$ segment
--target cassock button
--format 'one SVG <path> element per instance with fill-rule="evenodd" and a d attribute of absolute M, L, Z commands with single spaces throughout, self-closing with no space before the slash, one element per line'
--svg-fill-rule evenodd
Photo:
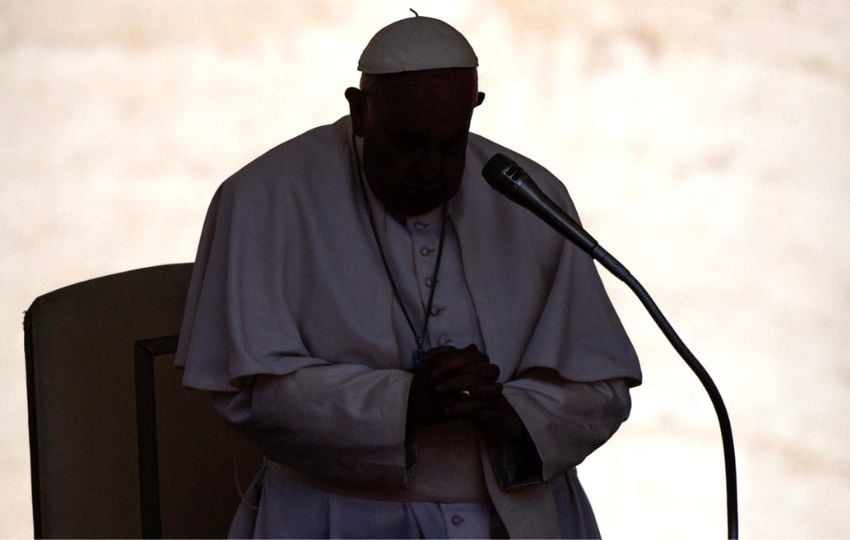
<path fill-rule="evenodd" d="M 432 252 L 433 254 L 434 249 L 426 246 L 423 246 L 419 251 L 422 256 L 429 256 Z"/>
<path fill-rule="evenodd" d="M 439 279 L 435 280 L 431 277 L 429 277 L 424 280 L 426 287 L 431 288 L 434 284 L 434 283 L 439 281 Z"/>
<path fill-rule="evenodd" d="M 427 229 L 429 225 L 430 224 L 419 221 L 414 222 L 414 226 L 416 229 L 421 231 Z"/>
<path fill-rule="evenodd" d="M 439 338 L 438 343 L 443 346 L 445 346 L 450 345 L 453 341 L 451 338 L 447 337 L 443 337 Z"/>
<path fill-rule="evenodd" d="M 458 515 L 453 515 L 451 519 L 452 524 L 456 526 L 460 525 L 464 522 L 464 518 L 462 516 Z"/>
<path fill-rule="evenodd" d="M 432 306 L 430 313 L 433 316 L 438 316 L 445 310 L 445 306 Z"/>

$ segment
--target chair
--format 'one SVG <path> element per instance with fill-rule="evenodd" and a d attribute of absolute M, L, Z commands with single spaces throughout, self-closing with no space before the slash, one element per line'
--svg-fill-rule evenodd
<path fill-rule="evenodd" d="M 258 451 L 242 441 L 215 415 L 208 393 L 181 388 L 182 371 L 172 366 L 192 264 L 174 264 L 135 270 L 78 283 L 38 297 L 25 313 L 25 334 L 33 509 L 35 537 L 189 538 L 225 536 L 239 500 L 234 478 L 234 455 L 242 486 L 246 486 L 262 459 Z"/>

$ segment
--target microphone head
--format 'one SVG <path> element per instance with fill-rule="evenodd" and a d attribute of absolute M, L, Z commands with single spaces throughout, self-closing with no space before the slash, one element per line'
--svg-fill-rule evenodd
<path fill-rule="evenodd" d="M 482 170 L 482 174 L 488 183 L 497 191 L 511 201 L 529 210 L 555 229 L 583 250 L 589 253 L 599 244 L 578 223 L 556 204 L 540 189 L 529 175 L 515 162 L 503 154 L 497 153 L 486 163 Z"/>
<path fill-rule="evenodd" d="M 486 163 L 482 170 L 482 174 L 487 182 L 495 189 L 504 195 L 508 195 L 511 191 L 510 187 L 512 182 L 510 172 L 512 167 L 518 168 L 515 162 L 503 154 L 497 153 Z"/>

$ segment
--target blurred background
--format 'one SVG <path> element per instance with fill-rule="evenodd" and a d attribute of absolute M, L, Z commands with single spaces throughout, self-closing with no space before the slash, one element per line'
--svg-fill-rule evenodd
<path fill-rule="evenodd" d="M 731 415 L 738 454 L 741 534 L 751 538 L 833 538 L 850 536 L 850 323 L 850 4 L 842 0 L 461 1 L 146 1 L 0 1 L 0 291 L 0 537 L 32 535 L 22 314 L 36 296 L 78 281 L 139 267 L 193 260 L 206 205 L 219 183 L 249 160 L 282 141 L 348 113 L 343 90 L 357 83 L 356 60 L 371 35 L 410 12 L 445 19 L 466 35 L 480 57 L 480 85 L 488 98 L 473 120 L 473 129 L 542 163 L 566 183 L 588 229 L 640 279 L 717 382 Z M 642 359 L 646 382 L 633 392 L 633 415 L 617 435 L 578 469 L 608 538 L 717 538 L 725 534 L 725 499 L 719 430 L 708 397 L 625 286 L 605 276 L 606 285 Z"/>

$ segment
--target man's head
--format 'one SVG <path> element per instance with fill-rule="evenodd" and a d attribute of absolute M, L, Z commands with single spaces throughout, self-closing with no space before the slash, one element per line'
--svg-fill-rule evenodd
<path fill-rule="evenodd" d="M 391 212 L 405 216 L 419 215 L 437 208 L 457 193 L 463 176 L 466 146 L 473 109 L 483 101 L 484 95 L 477 90 L 477 59 L 463 36 L 443 22 L 423 17 L 415 17 L 394 23 L 377 33 L 361 56 L 360 69 L 364 72 L 359 88 L 348 88 L 345 93 L 350 109 L 354 133 L 363 139 L 363 163 L 365 176 L 372 190 Z"/>

